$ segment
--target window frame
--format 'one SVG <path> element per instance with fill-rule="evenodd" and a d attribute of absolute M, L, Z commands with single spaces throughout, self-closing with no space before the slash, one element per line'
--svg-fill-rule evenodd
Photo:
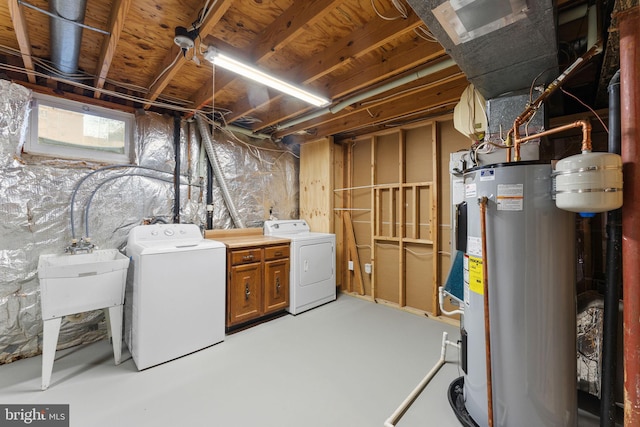
<path fill-rule="evenodd" d="M 126 112 L 67 99 L 39 93 L 33 93 L 31 109 L 24 148 L 25 153 L 63 159 L 85 160 L 106 163 L 113 163 L 132 164 L 132 150 L 135 121 L 134 114 Z M 73 112 L 122 121 L 125 123 L 124 144 L 124 153 L 117 153 L 88 148 L 55 145 L 40 143 L 38 139 L 38 114 L 40 105 L 61 109 Z"/>

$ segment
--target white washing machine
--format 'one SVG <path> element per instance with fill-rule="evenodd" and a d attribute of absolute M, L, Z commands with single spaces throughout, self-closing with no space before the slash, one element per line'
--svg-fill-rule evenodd
<path fill-rule="evenodd" d="M 131 260 L 125 295 L 125 341 L 139 371 L 177 358 L 223 341 L 225 334 L 225 321 L 224 317 L 226 288 L 225 276 L 226 266 L 226 246 L 220 242 L 204 239 L 198 226 L 191 224 L 157 224 L 135 227 L 130 231 L 126 251 Z"/>
<path fill-rule="evenodd" d="M 336 261 L 335 248 L 335 234 L 312 232 L 305 220 L 278 220 L 264 222 L 264 235 L 287 238 L 291 240 L 290 261 L 290 303 L 288 311 L 295 315 L 336 299 L 336 289 L 335 266 Z"/>

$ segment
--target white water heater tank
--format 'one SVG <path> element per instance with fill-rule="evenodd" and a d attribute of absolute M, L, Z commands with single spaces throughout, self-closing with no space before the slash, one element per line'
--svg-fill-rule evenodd
<path fill-rule="evenodd" d="M 621 157 L 617 154 L 602 152 L 590 152 L 586 151 L 580 154 L 568 157 L 559 161 L 553 174 L 554 178 L 556 206 L 561 209 L 569 211 L 582 213 L 586 212 L 593 213 L 603 212 L 620 208 L 623 201 L 622 185 L 623 181 Z"/>

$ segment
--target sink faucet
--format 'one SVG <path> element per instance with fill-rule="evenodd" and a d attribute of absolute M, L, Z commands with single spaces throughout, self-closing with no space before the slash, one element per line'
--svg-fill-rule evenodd
<path fill-rule="evenodd" d="M 91 253 L 96 246 L 91 242 L 91 238 L 87 237 L 87 238 L 82 237 L 80 240 L 76 239 L 72 239 L 71 245 L 67 246 L 65 249 L 65 253 L 69 253 L 73 255 L 80 253 Z"/>

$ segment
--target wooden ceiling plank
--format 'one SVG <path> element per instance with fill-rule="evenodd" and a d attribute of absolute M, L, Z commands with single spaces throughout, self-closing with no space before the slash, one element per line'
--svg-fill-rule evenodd
<path fill-rule="evenodd" d="M 177 74 L 187 61 L 181 52 L 180 48 L 176 45 L 172 44 L 160 67 L 160 73 L 154 79 L 155 83 L 150 86 L 147 96 L 148 101 L 155 101 L 164 89 Z M 201 37 L 208 35 L 213 29 L 233 3 L 232 0 L 216 1 L 213 8 L 199 28 Z M 200 10 L 192 18 L 191 22 L 196 22 L 199 18 Z M 149 108 L 151 104 L 147 104 L 144 108 Z"/>
<path fill-rule="evenodd" d="M 313 61 L 308 61 L 295 68 L 282 76 L 286 80 L 293 81 L 302 79 L 302 84 L 307 84 L 316 80 L 350 61 L 358 58 L 372 51 L 419 26 L 422 22 L 412 14 L 407 20 L 385 21 L 385 25 L 380 25 L 380 21 L 371 22 L 335 43 L 322 53 L 320 59 Z M 251 105 L 249 99 L 243 99 L 237 104 L 229 108 L 232 112 L 228 118 L 230 122 L 247 115 L 263 106 L 261 105 Z M 433 50 L 429 45 L 426 52 L 421 42 L 419 45 L 422 50 L 422 54 L 426 56 L 422 63 L 427 62 L 430 58 Z M 345 94 L 338 92 L 329 94 L 332 100 Z M 370 85 L 370 82 L 365 82 L 357 87 L 351 89 L 355 90 Z M 399 60 L 405 61 L 410 56 L 400 56 Z M 268 123 L 262 127 L 268 127 L 274 123 Z M 431 43 L 435 45 L 442 50 L 439 44 Z M 356 78 L 360 75 L 358 71 Z"/>
<path fill-rule="evenodd" d="M 96 75 L 96 80 L 95 85 L 97 89 L 102 89 L 109 71 L 123 27 L 125 23 L 126 17 L 133 0 L 114 0 L 110 21 L 110 34 L 103 43 L 101 53 L 97 64 L 98 68 Z M 98 91 L 94 91 L 94 98 L 100 98 L 101 93 Z"/>
<path fill-rule="evenodd" d="M 430 83 L 426 83 L 423 79 L 417 80 L 407 87 L 403 87 L 400 95 L 392 97 L 383 97 L 370 103 L 357 105 L 350 110 L 344 110 L 335 115 L 328 114 L 310 121 L 276 132 L 273 136 L 280 138 L 307 129 L 314 128 L 331 129 L 331 133 L 337 128 L 348 130 L 351 123 L 358 123 L 358 126 L 367 122 L 377 122 L 398 116 L 403 112 L 415 112 L 442 103 L 444 98 L 449 100 L 448 96 L 443 97 L 439 96 L 452 89 L 464 88 L 468 84 L 465 76 L 453 67 L 433 76 L 434 80 Z M 425 100 L 434 95 L 439 102 L 430 103 Z M 384 111 L 384 116 L 379 113 L 371 114 L 376 110 Z M 459 98 L 461 91 L 453 98 Z M 342 131 L 323 135 L 332 135 Z"/>
<path fill-rule="evenodd" d="M 326 49 L 312 61 L 308 61 L 290 74 L 306 77 L 303 83 L 308 83 L 330 73 L 345 63 L 363 56 L 422 25 L 422 21 L 413 14 L 406 19 L 391 21 L 372 21 L 359 29 L 354 31 L 348 36 L 343 38 Z"/>
<path fill-rule="evenodd" d="M 300 1 L 296 2 L 260 33 L 256 38 L 257 42 L 253 45 L 251 57 L 257 62 L 263 61 L 276 52 L 282 47 L 302 33 L 306 27 L 315 24 L 334 9 L 337 5 L 341 4 L 344 0 L 314 0 L 310 1 Z"/>
<path fill-rule="evenodd" d="M 30 83 L 35 83 L 36 81 L 35 74 L 31 73 L 35 70 L 32 58 L 32 51 L 27 29 L 26 21 L 24 15 L 21 10 L 17 0 L 8 0 L 8 5 L 17 41 L 20 49 L 25 70 L 32 72 L 27 72 L 27 78 Z"/>

